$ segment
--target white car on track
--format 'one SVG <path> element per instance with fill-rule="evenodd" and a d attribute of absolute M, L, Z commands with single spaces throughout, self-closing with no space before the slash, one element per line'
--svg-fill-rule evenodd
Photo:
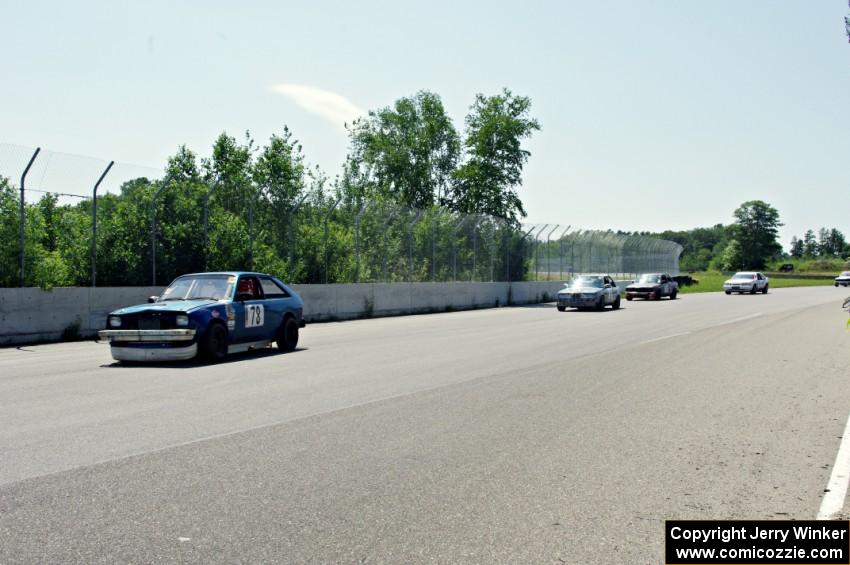
<path fill-rule="evenodd" d="M 738 272 L 730 279 L 724 282 L 724 292 L 728 295 L 734 292 L 754 294 L 760 292 L 768 294 L 769 280 L 762 272 Z"/>
<path fill-rule="evenodd" d="M 601 275 L 583 275 L 576 278 L 568 285 L 559 291 L 557 297 L 557 310 L 563 312 L 569 307 L 578 309 L 593 308 L 600 311 L 609 304 L 615 310 L 620 308 L 620 290 L 611 276 Z"/>
<path fill-rule="evenodd" d="M 845 286 L 850 286 L 850 271 L 844 271 L 839 274 L 834 280 L 834 287 Z"/>

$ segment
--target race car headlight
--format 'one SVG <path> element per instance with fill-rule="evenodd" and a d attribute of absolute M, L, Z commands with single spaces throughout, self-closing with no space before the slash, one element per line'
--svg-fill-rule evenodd
<path fill-rule="evenodd" d="M 176 325 L 182 327 L 188 326 L 188 321 L 189 323 L 188 316 L 184 314 L 176 316 Z"/>
<path fill-rule="evenodd" d="M 121 318 L 118 316 L 109 316 L 108 319 L 108 325 L 111 327 L 116 328 L 121 326 Z"/>

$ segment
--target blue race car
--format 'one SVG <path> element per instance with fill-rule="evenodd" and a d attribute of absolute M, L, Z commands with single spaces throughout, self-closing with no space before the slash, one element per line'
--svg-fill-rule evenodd
<path fill-rule="evenodd" d="M 183 275 L 174 280 L 159 297 L 151 297 L 146 304 L 128 307 L 111 312 L 107 318 L 106 329 L 99 332 L 100 339 L 109 340 L 112 357 L 120 361 L 171 361 L 189 359 L 199 355 L 211 361 L 219 361 L 232 353 L 267 347 L 274 340 L 282 351 L 293 351 L 297 346 L 300 328 L 305 327 L 302 299 L 291 288 L 273 276 L 248 272 L 220 272 Z"/>

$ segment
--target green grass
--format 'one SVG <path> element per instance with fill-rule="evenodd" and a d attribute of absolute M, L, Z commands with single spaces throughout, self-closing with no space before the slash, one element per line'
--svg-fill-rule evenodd
<path fill-rule="evenodd" d="M 680 286 L 679 293 L 716 292 L 723 291 L 723 283 L 730 278 L 730 276 L 714 272 L 701 272 L 699 273 L 692 273 L 691 276 L 699 281 L 699 284 L 688 286 Z M 772 278 L 768 275 L 770 279 L 769 286 L 774 289 L 779 288 L 806 286 L 833 286 L 833 278 L 814 279 L 808 278 Z"/>
<path fill-rule="evenodd" d="M 826 275 L 830 274 L 834 277 L 838 272 L 850 269 L 850 261 L 840 258 L 798 258 L 794 259 L 781 259 L 767 266 L 769 271 L 778 271 L 781 265 L 790 263 L 794 265 L 794 272 L 802 274 L 822 274 Z"/>

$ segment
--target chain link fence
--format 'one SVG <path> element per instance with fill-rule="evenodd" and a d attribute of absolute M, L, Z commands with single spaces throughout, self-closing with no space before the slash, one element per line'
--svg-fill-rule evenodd
<path fill-rule="evenodd" d="M 0 143 L 0 176 L 7 177 L 14 186 L 18 207 L 23 195 L 26 206 L 20 207 L 18 241 L 2 241 L 3 247 L 19 252 L 18 276 L 21 285 L 34 284 L 31 275 L 46 260 L 65 261 L 68 276 L 63 285 L 135 285 L 165 283 L 180 274 L 194 271 L 252 269 L 273 273 L 293 283 L 566 280 L 576 273 L 603 272 L 619 277 L 657 270 L 677 274 L 681 245 L 653 238 L 574 228 L 563 224 L 513 224 L 485 215 L 455 213 L 444 208 L 410 209 L 379 201 L 353 201 L 321 186 L 282 199 L 278 193 L 244 179 L 241 183 L 169 178 L 159 169 Z M 65 213 L 53 227 L 62 233 L 42 249 L 31 246 L 32 240 L 46 237 L 26 227 L 45 220 L 28 213 L 45 194 L 55 194 Z"/>

